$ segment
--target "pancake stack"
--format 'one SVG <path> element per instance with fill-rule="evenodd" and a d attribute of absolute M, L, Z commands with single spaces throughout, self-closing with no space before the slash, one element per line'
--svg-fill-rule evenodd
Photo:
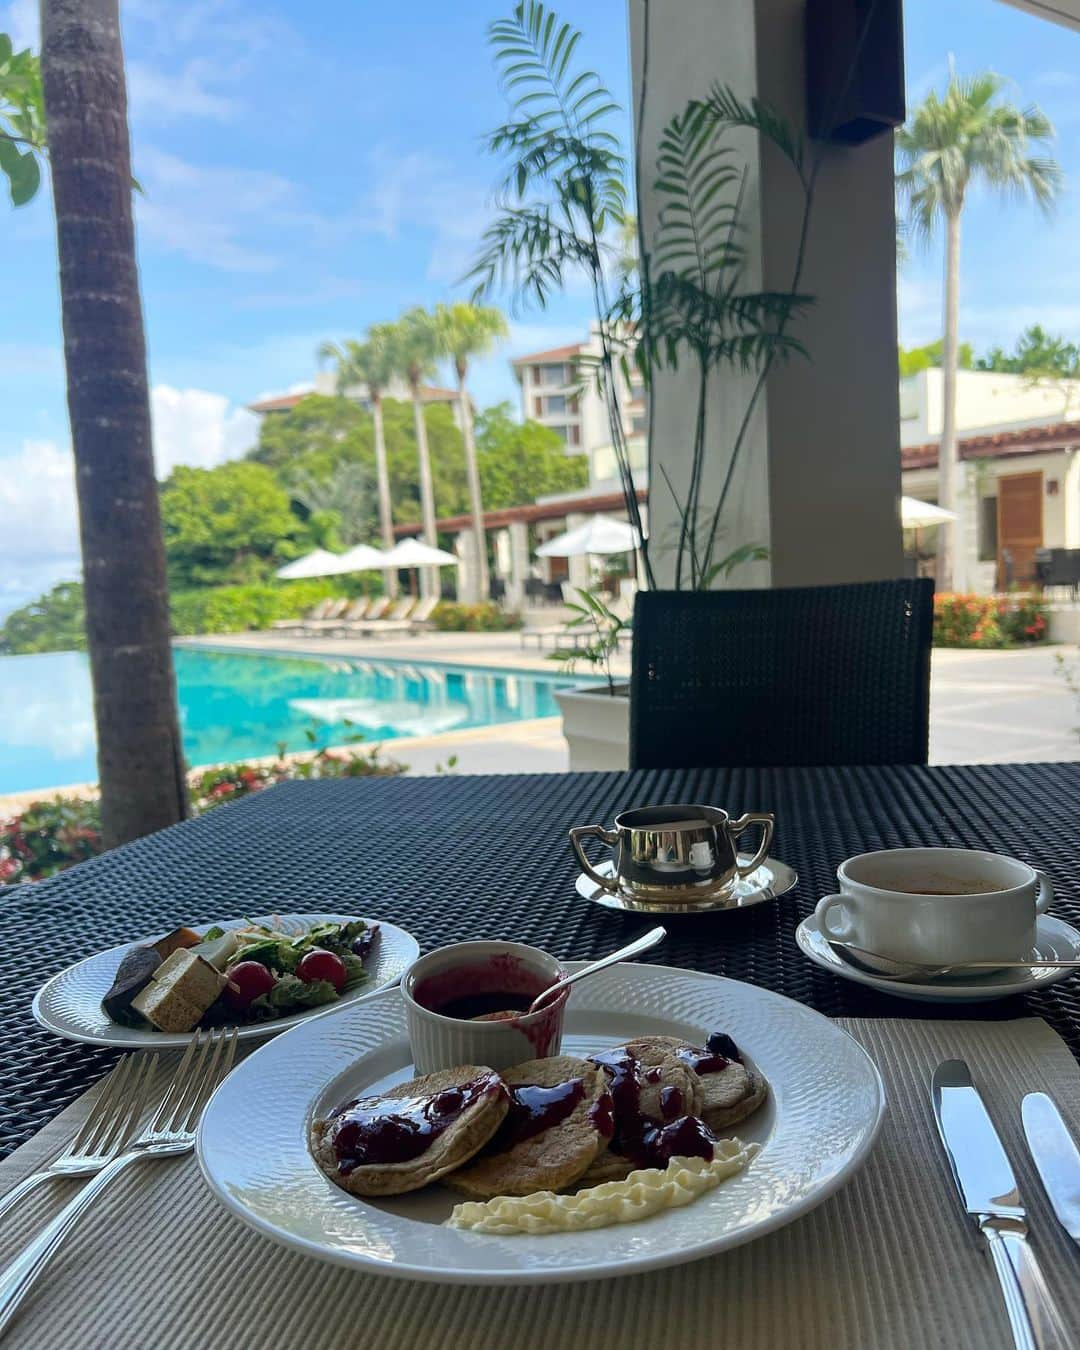
<path fill-rule="evenodd" d="M 466 1066 L 416 1078 L 380 1095 L 349 1102 L 312 1126 L 312 1149 L 319 1166 L 337 1185 L 358 1196 L 386 1196 L 410 1192 L 437 1181 L 474 1200 L 574 1189 L 623 1178 L 640 1167 L 664 1167 L 672 1156 L 713 1157 L 713 1146 L 724 1131 L 757 1110 L 768 1093 L 762 1074 L 745 1063 L 729 1037 L 710 1037 L 707 1049 L 669 1036 L 641 1037 L 586 1059 L 563 1055 L 526 1062 L 498 1074 L 482 1066 Z"/>

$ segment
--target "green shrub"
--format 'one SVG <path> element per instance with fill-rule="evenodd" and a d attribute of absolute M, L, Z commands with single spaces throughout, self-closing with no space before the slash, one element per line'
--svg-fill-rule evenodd
<path fill-rule="evenodd" d="M 441 631 L 466 632 L 490 632 L 507 631 L 520 628 L 522 621 L 519 615 L 506 612 L 493 603 L 466 605 L 442 601 L 433 613 L 432 620 L 434 627 Z"/>
<path fill-rule="evenodd" d="M 1047 635 L 1046 607 L 1040 599 L 1029 595 L 1014 595 L 999 597 L 970 594 L 942 593 L 934 596 L 933 644 L 939 646 L 989 649 L 1045 642 Z"/>
<path fill-rule="evenodd" d="M 346 593 L 341 578 L 325 578 L 282 583 L 208 588 L 175 593 L 171 598 L 171 628 L 175 635 L 220 633 L 269 628 L 274 621 L 301 617 L 321 600 L 333 595 Z"/>

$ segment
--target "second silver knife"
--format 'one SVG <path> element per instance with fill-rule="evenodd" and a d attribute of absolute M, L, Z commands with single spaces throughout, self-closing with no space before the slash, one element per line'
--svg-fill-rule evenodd
<path fill-rule="evenodd" d="M 1045 1093 L 1029 1093 L 1022 1100 L 1022 1119 L 1028 1146 L 1053 1209 L 1064 1230 L 1080 1245 L 1080 1152 L 1054 1102 Z"/>

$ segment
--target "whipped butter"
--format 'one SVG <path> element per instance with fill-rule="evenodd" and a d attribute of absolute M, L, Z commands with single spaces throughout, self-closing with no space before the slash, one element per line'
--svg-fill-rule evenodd
<path fill-rule="evenodd" d="M 487 1201 L 458 1203 L 446 1223 L 450 1227 L 500 1235 L 572 1232 L 637 1221 L 663 1210 L 684 1206 L 745 1168 L 759 1151 L 759 1145 L 734 1138 L 717 1141 L 712 1161 L 694 1157 L 674 1157 L 666 1167 L 635 1170 L 626 1179 L 604 1183 L 566 1195 L 543 1190 L 524 1197 L 500 1196 Z"/>

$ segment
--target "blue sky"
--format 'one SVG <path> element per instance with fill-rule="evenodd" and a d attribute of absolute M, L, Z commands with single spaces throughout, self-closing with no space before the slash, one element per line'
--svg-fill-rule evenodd
<path fill-rule="evenodd" d="M 147 192 L 138 205 L 140 259 L 150 352 L 159 471 L 181 462 L 209 465 L 241 452 L 254 436 L 246 402 L 311 380 L 319 341 L 354 334 L 408 306 L 452 297 L 486 217 L 493 170 L 479 139 L 504 111 L 485 44 L 486 24 L 510 7 L 510 0 L 413 1 L 407 11 L 379 0 L 186 0 L 123 0 L 136 172 Z M 1039 102 L 1055 122 L 1070 188 L 1053 222 L 1043 222 L 1033 210 L 974 201 L 965 221 L 963 335 L 978 346 L 1011 340 L 1023 325 L 1036 320 L 1080 338 L 1080 259 L 1075 254 L 1073 204 L 1080 185 L 1080 37 L 989 0 L 907 0 L 908 95 L 914 100 L 945 79 L 949 52 L 963 71 L 990 66 L 1015 78 L 1018 98 Z M 46 193 L 28 209 L 1 212 L 8 259 L 0 332 L 0 369 L 6 374 L 0 436 L 0 614 L 77 570 L 51 207 Z M 515 322 L 509 348 L 477 369 L 473 385 L 481 403 L 515 396 L 508 355 L 576 339 L 589 319 L 584 295 L 573 295 Z M 586 29 L 585 54 L 625 106 L 627 89 L 625 0 L 563 0 L 560 12 Z M 933 339 L 940 331 L 940 257 L 933 252 L 913 259 L 900 281 L 902 335 L 907 344 Z M 36 44 L 36 0 L 0 0 L 0 29 Z"/>

